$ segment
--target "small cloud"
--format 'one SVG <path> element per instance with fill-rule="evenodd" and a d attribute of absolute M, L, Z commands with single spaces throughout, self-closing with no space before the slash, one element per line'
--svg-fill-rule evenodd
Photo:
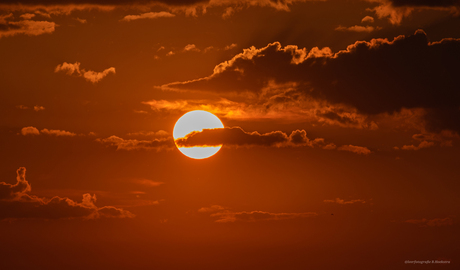
<path fill-rule="evenodd" d="M 30 127 L 25 127 L 21 129 L 21 134 L 25 136 L 28 135 L 39 135 L 40 133 L 38 129 L 32 126 L 28 126 Z"/>
<path fill-rule="evenodd" d="M 224 50 L 230 50 L 237 47 L 237 44 L 233 43 L 231 45 L 227 45 L 225 48 L 224 46 Z"/>
<path fill-rule="evenodd" d="M 142 131 L 129 133 L 126 135 L 131 136 L 138 136 L 155 137 L 169 137 L 170 135 L 169 133 L 163 130 L 158 130 L 160 131 Z"/>
<path fill-rule="evenodd" d="M 233 7 L 228 7 L 224 10 L 226 11 L 222 14 L 222 18 L 224 19 L 227 19 L 232 16 L 235 11 Z"/>
<path fill-rule="evenodd" d="M 141 114 L 148 114 L 148 112 L 141 110 L 133 110 L 134 113 Z"/>
<path fill-rule="evenodd" d="M 209 51 L 214 49 L 214 47 L 213 46 L 209 46 L 207 47 L 202 51 L 205 53 Z"/>
<path fill-rule="evenodd" d="M 21 134 L 25 136 L 28 135 L 38 135 L 42 134 L 58 136 L 76 136 L 77 134 L 75 133 L 63 130 L 45 129 L 47 128 L 45 128 L 39 131 L 36 127 L 30 126 L 29 127 L 25 127 L 21 129 Z"/>
<path fill-rule="evenodd" d="M 328 150 L 332 150 L 336 149 L 337 146 L 333 143 L 330 143 L 322 147 L 323 149 Z"/>
<path fill-rule="evenodd" d="M 127 22 L 135 20 L 144 19 L 153 19 L 169 17 L 175 17 L 175 15 L 169 12 L 162 11 L 160 12 L 153 12 L 145 13 L 138 15 L 128 15 L 124 17 L 121 21 L 127 21 Z"/>
<path fill-rule="evenodd" d="M 49 135 L 62 136 L 76 136 L 76 134 L 68 131 L 62 130 L 49 130 L 45 128 L 45 129 L 40 130 L 41 133 Z"/>
<path fill-rule="evenodd" d="M 401 150 L 419 150 L 424 148 L 428 148 L 434 146 L 435 143 L 434 142 L 422 141 L 418 146 L 410 145 L 406 145 L 402 146 Z"/>
<path fill-rule="evenodd" d="M 101 72 L 97 72 L 90 70 L 80 69 L 80 64 L 79 62 L 73 63 L 75 64 L 65 62 L 62 64 L 58 65 L 55 69 L 55 73 L 62 71 L 62 72 L 66 72 L 67 75 L 76 75 L 76 76 L 85 78 L 87 81 L 91 81 L 93 83 L 97 83 L 109 74 L 111 73 L 115 74 L 116 72 L 115 68 L 113 67 L 108 68 Z"/>
<path fill-rule="evenodd" d="M 329 203 L 346 204 L 363 203 L 365 203 L 365 201 L 360 199 L 358 199 L 346 201 L 342 199 L 338 198 L 334 199 L 336 200 L 324 200 L 324 202 Z"/>
<path fill-rule="evenodd" d="M 83 24 L 87 23 L 87 20 L 85 19 L 76 18 L 74 19 Z"/>
<path fill-rule="evenodd" d="M 134 182 L 141 185 L 149 187 L 156 187 L 161 185 L 165 183 L 163 182 L 155 181 L 147 179 L 136 179 L 132 181 Z"/>
<path fill-rule="evenodd" d="M 337 148 L 337 150 L 342 151 L 347 151 L 352 152 L 358 154 L 367 155 L 371 153 L 371 151 L 366 147 L 357 146 L 351 145 L 344 145 Z"/>
<path fill-rule="evenodd" d="M 348 27 L 340 26 L 339 26 L 334 30 L 341 31 L 358 32 L 372 32 L 372 31 L 380 29 L 379 27 L 375 28 L 372 26 L 362 26 L 357 25 Z"/>
<path fill-rule="evenodd" d="M 201 50 L 197 48 L 195 44 L 189 44 L 185 46 L 183 50 L 185 52 L 191 51 L 195 51 L 199 52 Z"/>
<path fill-rule="evenodd" d="M 35 105 L 34 108 L 35 111 L 38 111 L 45 110 L 45 107 L 43 106 Z"/>
<path fill-rule="evenodd" d="M 173 51 L 169 51 L 166 55 L 167 56 L 171 56 L 175 54 Z"/>
<path fill-rule="evenodd" d="M 213 205 L 209 207 L 203 207 L 198 210 L 198 212 L 206 213 L 207 212 L 215 212 L 224 210 L 227 209 L 222 206 L 218 205 Z"/>
<path fill-rule="evenodd" d="M 33 18 L 34 16 L 35 18 L 35 14 L 30 13 L 27 13 L 20 15 L 20 18 L 25 20 L 29 20 Z"/>
<path fill-rule="evenodd" d="M 374 23 L 374 18 L 370 16 L 366 16 L 360 21 L 363 23 Z"/>
<path fill-rule="evenodd" d="M 30 109 L 26 106 L 24 105 L 17 105 L 16 108 L 24 110 Z"/>

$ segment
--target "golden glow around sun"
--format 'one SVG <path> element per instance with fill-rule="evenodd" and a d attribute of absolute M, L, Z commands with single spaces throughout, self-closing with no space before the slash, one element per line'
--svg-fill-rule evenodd
<path fill-rule="evenodd" d="M 204 129 L 225 128 L 223 124 L 218 117 L 211 113 L 206 111 L 198 110 L 194 110 L 196 111 L 191 111 L 183 115 L 176 123 L 174 127 L 173 134 L 174 140 L 185 137 L 188 134 L 194 131 L 201 131 Z M 202 159 L 207 158 L 217 153 L 220 149 L 222 145 L 214 147 L 177 147 L 181 152 L 188 157 L 196 159 Z"/>

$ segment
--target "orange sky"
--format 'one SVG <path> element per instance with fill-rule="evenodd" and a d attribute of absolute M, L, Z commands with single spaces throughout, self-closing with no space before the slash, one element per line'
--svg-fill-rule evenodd
<path fill-rule="evenodd" d="M 459 229 L 460 125 L 460 2 L 456 0 L 288 0 L 212 0 L 136 1 L 114 0 L 3 0 L 0 4 L 0 232 L 0 269 L 406 269 L 411 268 L 458 269 L 460 233 Z M 171 135 L 178 117 L 191 110 L 207 110 L 220 118 L 226 128 L 195 133 L 181 140 L 180 145 L 224 145 L 215 156 L 198 161 L 180 154 Z"/>

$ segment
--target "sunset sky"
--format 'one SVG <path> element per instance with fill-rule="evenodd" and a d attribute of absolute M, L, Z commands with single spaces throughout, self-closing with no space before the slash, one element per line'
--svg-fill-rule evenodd
<path fill-rule="evenodd" d="M 460 0 L 138 0 L 0 0 L 0 270 L 33 269 L 288 269 L 459 269 L 460 255 Z M 219 117 L 225 127 L 193 133 L 175 142 L 172 135 L 175 123 L 183 114 L 195 110 L 205 110 Z M 224 145 L 216 155 L 202 160 L 188 158 L 175 145 L 190 147 Z"/>

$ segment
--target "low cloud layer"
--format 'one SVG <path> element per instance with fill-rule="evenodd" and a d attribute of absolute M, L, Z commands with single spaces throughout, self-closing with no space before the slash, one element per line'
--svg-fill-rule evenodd
<path fill-rule="evenodd" d="M 81 63 L 77 62 L 73 64 L 65 62 L 55 67 L 55 72 L 64 72 L 68 75 L 74 75 L 76 76 L 86 78 L 84 79 L 93 83 L 97 83 L 98 82 L 111 73 L 115 74 L 116 72 L 114 67 L 112 67 L 108 68 L 101 72 L 97 72 L 90 70 L 80 69 L 80 64 Z"/>
<path fill-rule="evenodd" d="M 82 202 L 77 202 L 65 197 L 61 197 L 55 196 L 51 199 L 38 197 L 34 195 L 30 195 L 31 190 L 31 186 L 25 177 L 26 168 L 22 167 L 17 170 L 17 182 L 14 184 L 9 184 L 4 182 L 0 182 L 0 220 L 9 218 L 18 219 L 27 218 L 50 219 L 73 218 L 83 218 L 87 219 L 104 218 L 131 218 L 135 215 L 123 209 L 112 206 L 97 207 L 95 204 L 96 200 L 96 196 L 88 193 L 83 195 Z"/>

